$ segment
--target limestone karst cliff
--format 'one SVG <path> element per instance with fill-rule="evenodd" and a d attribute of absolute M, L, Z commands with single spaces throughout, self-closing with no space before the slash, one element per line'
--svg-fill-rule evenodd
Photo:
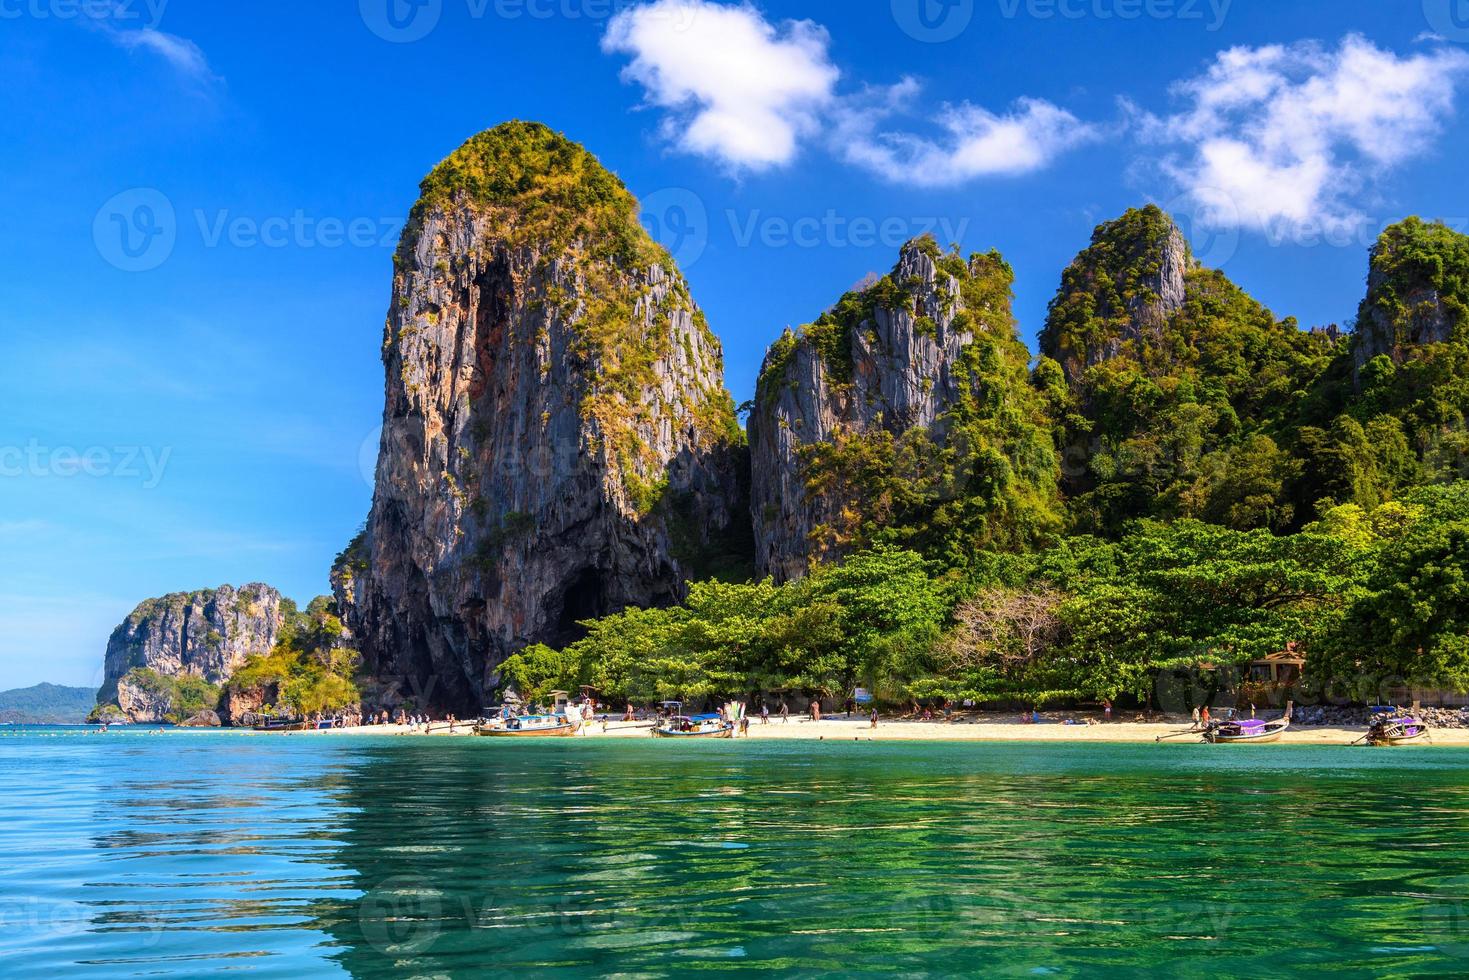
<path fill-rule="evenodd" d="M 1069 379 L 1078 380 L 1088 369 L 1123 353 L 1161 345 L 1171 318 L 1183 308 L 1187 297 L 1187 275 L 1196 265 L 1182 232 L 1160 208 L 1148 206 L 1097 227 L 1090 244 L 1063 273 L 1061 286 L 1040 339 L 1042 350 L 1060 364 Z"/>
<path fill-rule="evenodd" d="M 364 532 L 343 554 L 332 574 L 338 602 L 373 674 L 433 686 L 421 699 L 460 711 L 476 710 L 496 682 L 496 665 L 530 641 L 564 642 L 578 634 L 578 621 L 620 609 L 676 602 L 687 582 L 748 551 L 748 524 L 737 467 L 742 438 L 723 379 L 722 350 L 672 261 L 639 224 L 637 203 L 622 183 L 582 147 L 538 124 L 508 123 L 472 139 L 428 175 L 399 248 L 383 346 L 386 381 L 383 429 L 372 510 Z"/>
<path fill-rule="evenodd" d="M 1097 227 L 1090 243 L 1064 271 L 1040 338 L 1042 354 L 1058 362 L 1066 378 L 1069 398 L 1056 414 L 1068 502 L 1076 529 L 1114 533 L 1135 516 L 1200 517 L 1240 528 L 1268 526 L 1283 530 L 1296 520 L 1296 510 L 1284 497 L 1294 466 L 1281 442 L 1294 429 L 1306 395 L 1331 357 L 1334 342 L 1325 334 L 1301 331 L 1293 319 L 1280 320 L 1217 270 L 1200 267 L 1171 217 L 1152 204 Z"/>
<path fill-rule="evenodd" d="M 211 590 L 172 594 L 143 602 L 114 630 L 106 649 L 103 684 L 97 694 L 98 705 L 115 705 L 132 721 L 159 721 L 170 708 L 154 689 L 129 677 L 134 670 L 145 671 L 162 678 L 196 678 L 210 685 L 222 685 L 250 656 L 267 654 L 275 645 L 283 624 L 282 596 L 274 589 L 258 583 L 235 588 L 227 585 Z"/>
<path fill-rule="evenodd" d="M 801 576 L 812 559 L 833 559 L 882 530 L 907 544 L 946 549 L 1019 546 L 1053 525 L 1057 473 L 1043 401 L 1027 374 L 1029 354 L 1017 339 L 1010 308 L 1013 273 L 997 252 L 965 259 L 942 251 L 930 237 L 906 244 L 892 273 L 848 295 L 814 323 L 780 338 L 766 355 L 749 424 L 752 465 L 752 507 L 759 567 L 780 580 Z"/>
<path fill-rule="evenodd" d="M 1463 275 L 1469 263 L 1469 238 L 1443 225 L 1410 218 L 1386 229 L 1371 250 L 1367 294 L 1359 310 L 1354 348 L 1357 372 L 1374 357 L 1386 355 L 1399 364 L 1423 346 L 1466 339 L 1461 335 L 1469 316 L 1464 300 L 1469 287 Z"/>

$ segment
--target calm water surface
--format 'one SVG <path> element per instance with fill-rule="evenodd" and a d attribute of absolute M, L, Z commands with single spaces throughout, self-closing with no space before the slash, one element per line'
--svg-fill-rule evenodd
<path fill-rule="evenodd" d="M 756 973 L 1035 976 L 1460 976 L 1469 974 L 1469 751 L 1452 749 L 832 743 L 778 744 L 413 739 L 35 730 L 0 734 L 0 975 L 192 977 L 224 972 L 269 977 L 673 976 L 729 971 Z"/>

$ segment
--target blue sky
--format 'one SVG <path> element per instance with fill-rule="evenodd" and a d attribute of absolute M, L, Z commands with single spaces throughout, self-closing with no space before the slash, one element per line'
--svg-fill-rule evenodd
<path fill-rule="evenodd" d="M 867 272 L 890 267 L 899 241 L 928 229 L 973 251 L 999 247 L 1014 265 L 1021 330 L 1033 339 L 1062 269 L 1100 221 L 1149 200 L 1176 210 L 1206 256 L 1273 309 L 1306 325 L 1348 321 L 1363 290 L 1367 244 L 1382 225 L 1412 212 L 1469 224 L 1463 185 L 1469 14 L 1461 0 L 887 0 L 742 6 L 675 0 L 383 0 L 225 5 L 198 0 L 0 0 L 0 283 L 7 356 L 0 363 L 0 689 L 43 681 L 96 684 L 108 632 L 142 598 L 171 591 L 264 580 L 303 601 L 326 590 L 327 567 L 367 512 L 383 381 L 378 354 L 396 232 L 424 173 L 471 134 L 510 118 L 539 119 L 585 144 L 645 199 L 725 345 L 730 389 L 749 398 L 764 348 L 785 326 L 810 320 Z"/>

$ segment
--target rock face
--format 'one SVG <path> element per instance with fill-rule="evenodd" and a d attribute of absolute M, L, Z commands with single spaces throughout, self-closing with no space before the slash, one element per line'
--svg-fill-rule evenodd
<path fill-rule="evenodd" d="M 781 581 L 802 576 L 813 559 L 831 559 L 845 551 L 843 525 L 876 517 L 854 499 L 871 488 L 871 478 L 816 481 L 812 451 L 870 442 L 881 450 L 909 434 L 922 433 L 922 445 L 950 449 L 954 458 L 983 449 L 973 437 L 962 447 L 945 446 L 964 407 L 970 420 L 995 416 L 983 403 L 986 389 L 1013 393 L 1023 406 L 1032 400 L 1025 376 L 1029 354 L 1015 339 L 1010 310 L 1010 269 L 996 253 L 964 259 L 941 253 L 933 239 L 920 239 L 905 245 L 891 274 L 845 297 L 834 309 L 798 333 L 788 332 L 767 352 L 749 425 L 752 466 L 751 499 L 759 569 Z M 1039 426 L 1036 450 L 1039 483 L 1055 483 L 1047 431 Z M 1013 474 L 1027 465 L 1011 466 L 1021 437 L 1005 431 L 993 447 L 1002 467 Z M 970 492 L 950 482 L 948 490 Z"/>
<path fill-rule="evenodd" d="M 1118 356 L 1132 346 L 1158 343 L 1172 318 L 1187 301 L 1187 273 L 1196 265 L 1184 235 L 1168 215 L 1153 204 L 1096 227 L 1090 247 L 1079 254 L 1063 275 L 1062 285 L 1041 338 L 1041 350 L 1059 363 L 1069 380 L 1076 381 L 1088 369 Z M 1085 297 L 1085 308 L 1068 309 L 1067 299 Z M 1076 329 L 1084 319 L 1087 329 Z"/>
<path fill-rule="evenodd" d="M 1360 385 L 1360 370 L 1375 357 L 1385 355 L 1400 364 L 1426 345 L 1447 343 L 1454 340 L 1467 316 L 1461 293 L 1464 288 L 1463 270 L 1469 263 L 1469 238 L 1441 225 L 1410 218 L 1385 230 L 1371 251 L 1367 294 L 1359 310 L 1354 346 L 1356 376 Z"/>
<path fill-rule="evenodd" d="M 373 507 L 366 529 L 339 560 L 332 576 L 338 602 L 372 672 L 416 688 L 420 700 L 464 713 L 482 706 L 504 658 L 531 642 L 563 642 L 578 635 L 578 621 L 621 609 L 676 602 L 703 559 L 744 520 L 735 468 L 740 435 L 722 378 L 722 351 L 671 261 L 638 224 L 636 200 L 588 152 L 542 126 L 512 122 L 473 139 L 430 174 L 400 247 L 384 342 L 386 404 Z"/>
<path fill-rule="evenodd" d="M 96 697 L 98 705 L 116 704 L 134 721 L 160 721 L 168 706 L 155 703 L 158 698 L 124 679 L 131 669 L 143 668 L 165 677 L 191 675 L 215 685 L 222 684 L 251 655 L 268 653 L 275 645 L 283 623 L 282 597 L 275 589 L 263 584 L 250 584 L 237 589 L 227 585 L 214 590 L 172 594 L 143 602 L 113 633 L 108 644 L 104 668 L 104 682 Z"/>

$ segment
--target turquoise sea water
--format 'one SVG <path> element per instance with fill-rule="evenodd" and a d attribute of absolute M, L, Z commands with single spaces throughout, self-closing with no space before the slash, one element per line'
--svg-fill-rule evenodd
<path fill-rule="evenodd" d="M 681 976 L 715 972 L 1012 976 L 1449 976 L 1469 974 L 1469 750 L 1422 748 L 1387 750 L 1277 746 L 790 743 L 541 742 L 167 733 L 12 730 L 0 733 L 0 972 L 6 976 L 187 977 L 225 973 L 270 977 Z"/>

